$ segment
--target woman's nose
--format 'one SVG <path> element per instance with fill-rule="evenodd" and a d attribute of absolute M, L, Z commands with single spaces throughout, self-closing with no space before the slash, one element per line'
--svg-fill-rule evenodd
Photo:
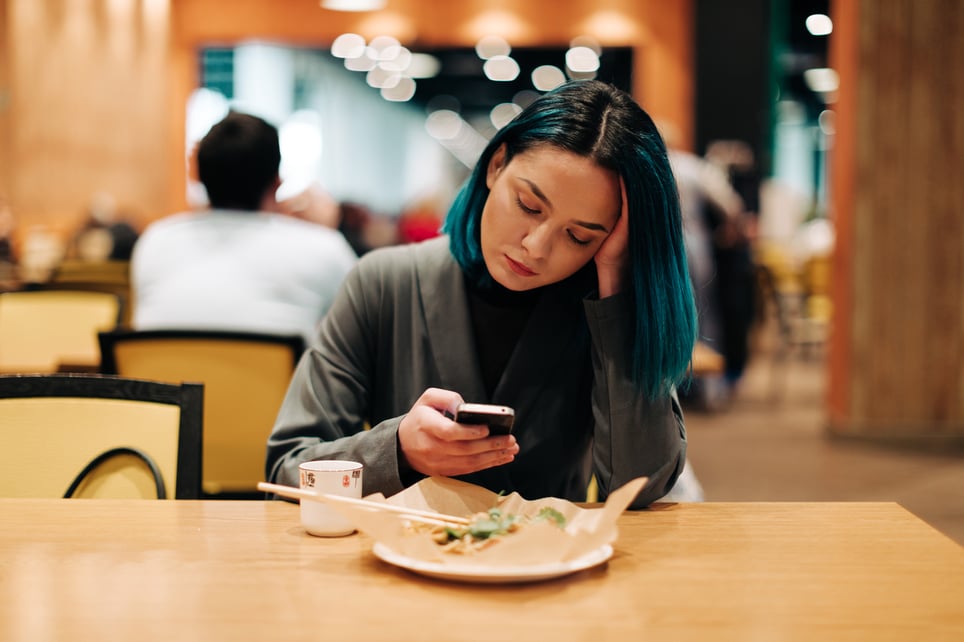
<path fill-rule="evenodd" d="M 543 258 L 549 253 L 551 245 L 551 237 L 549 227 L 545 222 L 541 222 L 530 227 L 522 241 L 522 245 L 529 255 L 534 258 Z"/>

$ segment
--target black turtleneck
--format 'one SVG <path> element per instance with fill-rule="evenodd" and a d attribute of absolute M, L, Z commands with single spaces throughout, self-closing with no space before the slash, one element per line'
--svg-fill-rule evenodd
<path fill-rule="evenodd" d="M 509 290 L 498 284 L 492 284 L 481 288 L 467 282 L 468 301 L 481 373 L 485 387 L 490 399 L 497 385 L 528 320 L 530 314 L 541 294 L 541 289 L 519 292 Z"/>

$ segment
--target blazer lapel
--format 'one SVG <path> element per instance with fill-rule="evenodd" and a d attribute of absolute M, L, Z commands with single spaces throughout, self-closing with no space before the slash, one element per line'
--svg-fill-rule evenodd
<path fill-rule="evenodd" d="M 418 277 L 418 292 L 427 329 L 427 338 L 440 378 L 440 385 L 459 392 L 467 402 L 488 402 L 478 363 L 471 321 L 469 317 L 467 297 L 462 271 L 448 249 L 448 237 L 443 237 L 418 244 L 416 248 L 416 266 Z"/>

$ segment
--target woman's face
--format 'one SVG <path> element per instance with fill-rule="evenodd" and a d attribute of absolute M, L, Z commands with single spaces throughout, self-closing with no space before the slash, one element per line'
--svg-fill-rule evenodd
<path fill-rule="evenodd" d="M 506 165 L 504 145 L 497 150 L 488 166 L 487 183 L 490 190 L 481 218 L 481 248 L 488 271 L 499 284 L 513 291 L 524 291 L 558 282 L 574 274 L 591 260 L 616 223 L 621 207 L 619 178 L 616 174 L 597 165 L 591 160 L 550 145 L 543 145 L 518 154 Z"/>

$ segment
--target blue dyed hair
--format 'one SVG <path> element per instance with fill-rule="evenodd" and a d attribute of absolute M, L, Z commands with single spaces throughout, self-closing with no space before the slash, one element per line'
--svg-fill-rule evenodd
<path fill-rule="evenodd" d="M 506 165 L 518 154 L 539 146 L 551 145 L 589 159 L 623 178 L 628 202 L 629 248 L 631 259 L 631 286 L 628 290 L 632 311 L 632 379 L 651 399 L 663 396 L 686 378 L 697 333 L 696 313 L 684 248 L 678 192 L 664 144 L 652 120 L 628 94 L 600 81 L 572 81 L 538 98 L 492 138 L 452 204 L 442 228 L 450 237 L 450 251 L 472 281 L 480 284 L 491 280 L 483 259 L 480 242 L 480 218 L 489 193 L 485 174 L 495 151 L 504 144 Z"/>

